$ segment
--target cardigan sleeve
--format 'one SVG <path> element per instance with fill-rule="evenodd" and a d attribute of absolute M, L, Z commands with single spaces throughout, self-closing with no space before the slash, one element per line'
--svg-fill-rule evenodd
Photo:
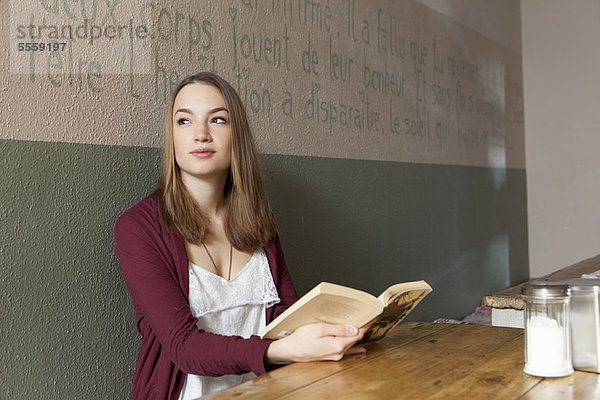
<path fill-rule="evenodd" d="M 167 246 L 149 218 L 142 218 L 138 215 L 130 215 L 126 212 L 117 221 L 115 228 L 115 246 L 126 285 L 131 295 L 138 318 L 138 328 L 142 334 L 155 335 L 162 349 L 172 361 L 174 365 L 184 373 L 209 376 L 219 376 L 227 374 L 243 374 L 251 371 L 258 375 L 265 372 L 264 354 L 271 341 L 254 336 L 247 339 L 237 336 L 223 336 L 200 330 L 196 327 L 197 320 L 191 313 L 188 301 L 179 284 L 172 253 L 168 251 Z"/>
<path fill-rule="evenodd" d="M 286 265 L 283 252 L 280 241 L 279 236 L 276 236 L 271 245 L 274 251 L 273 260 L 276 268 L 273 272 L 280 300 L 280 303 L 274 305 L 270 321 L 276 318 L 290 306 L 295 303 L 298 299 L 292 280 Z"/>

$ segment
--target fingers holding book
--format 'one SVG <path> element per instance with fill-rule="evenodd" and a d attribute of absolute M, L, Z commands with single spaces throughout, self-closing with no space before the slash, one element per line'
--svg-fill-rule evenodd
<path fill-rule="evenodd" d="M 265 355 L 267 362 L 274 364 L 328 360 L 339 360 L 345 355 L 363 353 L 367 350 L 363 347 L 353 347 L 361 339 L 373 322 L 371 321 L 360 328 L 348 325 L 339 325 L 324 323 L 309 324 L 300 327 L 287 337 L 274 341 L 269 347 Z"/>

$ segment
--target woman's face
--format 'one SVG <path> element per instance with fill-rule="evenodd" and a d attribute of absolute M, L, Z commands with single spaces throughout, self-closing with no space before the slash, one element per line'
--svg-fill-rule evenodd
<path fill-rule="evenodd" d="M 219 89 L 211 85 L 203 83 L 193 83 L 183 87 L 176 96 L 173 109 L 173 138 L 176 162 L 180 168 L 183 181 L 188 183 L 191 178 L 202 179 L 225 178 L 231 165 L 232 141 L 232 131 L 227 104 Z"/>

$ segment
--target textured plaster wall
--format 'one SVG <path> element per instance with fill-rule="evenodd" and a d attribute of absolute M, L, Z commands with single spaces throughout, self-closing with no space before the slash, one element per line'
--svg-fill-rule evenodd
<path fill-rule="evenodd" d="M 526 194 L 525 171 L 436 165 L 276 155 L 265 155 L 271 191 L 271 196 L 288 262 L 295 285 L 302 294 L 321 281 L 332 281 L 363 289 L 378 295 L 393 282 L 425 279 L 435 290 L 408 318 L 415 320 L 432 320 L 444 315 L 461 318 L 481 303 L 483 295 L 528 280 L 527 228 L 523 222 L 526 218 Z"/>
<path fill-rule="evenodd" d="M 132 376 L 132 362 L 136 359 L 138 341 L 133 311 L 113 251 L 112 227 L 117 216 L 128 206 L 154 186 L 159 153 L 154 149 L 127 147 L 101 146 L 2 140 L 0 144 L 2 178 L 0 182 L 0 280 L 2 287 L 0 294 L 0 334 L 3 339 L 0 348 L 0 399 L 28 399 L 51 398 L 56 399 L 127 398 Z"/>
<path fill-rule="evenodd" d="M 292 276 L 301 294 L 323 279 L 344 283 L 376 293 L 392 282 L 426 278 L 436 290 L 410 318 L 463 317 L 479 304 L 482 295 L 528 278 L 525 168 L 521 82 L 519 3 L 515 1 L 487 2 L 490 8 L 458 1 L 261 0 L 203 1 L 20 1 L 0 2 L 0 105 L 0 282 L 0 334 L 5 341 L 0 348 L 0 398 L 129 398 L 138 342 L 132 308 L 113 252 L 112 227 L 118 214 L 152 191 L 157 177 L 165 100 L 172 87 L 184 76 L 202 69 L 216 70 L 234 84 L 248 108 L 268 173 L 271 195 Z M 61 50 L 19 51 L 19 43 L 48 43 L 38 38 L 19 39 L 19 26 L 81 26 L 86 18 L 112 35 L 109 25 L 146 26 L 153 37 L 67 41 Z M 382 86 L 365 85 L 366 68 L 381 72 Z M 251 42 L 262 44 L 262 58 L 252 51 Z M 392 74 L 402 90 L 394 94 Z M 341 64 L 348 65 L 348 75 L 342 74 Z"/>
<path fill-rule="evenodd" d="M 3 3 L 2 28 L 11 57 L 2 61 L 12 77 L 4 82 L 2 95 L 11 100 L 0 112 L 5 127 L 0 138 L 149 146 L 161 146 L 162 110 L 171 88 L 183 77 L 204 68 L 217 72 L 233 83 L 250 112 L 263 153 L 460 165 L 525 168 L 524 150 L 521 57 L 515 33 L 520 31 L 519 2 L 496 2 L 488 9 L 431 4 L 448 15 L 413 0 L 391 1 L 326 0 L 314 1 L 284 0 L 237 0 L 228 4 L 206 1 L 144 2 L 140 0 L 121 0 L 113 3 L 97 1 L 71 3 L 56 1 L 15 1 Z M 21 51 L 29 41 L 44 46 L 44 51 Z M 481 22 L 470 28 L 477 21 L 490 21 L 490 26 L 502 28 L 484 30 Z M 23 128 L 21 120 L 36 115 L 28 129 Z M 47 43 L 54 41 L 56 48 L 48 49 Z"/>

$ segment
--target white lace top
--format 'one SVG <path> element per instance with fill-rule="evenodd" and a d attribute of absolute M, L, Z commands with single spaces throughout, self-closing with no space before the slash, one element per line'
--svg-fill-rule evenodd
<path fill-rule="evenodd" d="M 189 267 L 189 301 L 192 314 L 198 318 L 198 328 L 214 333 L 225 335 L 236 335 L 247 338 L 253 335 L 258 335 L 266 325 L 266 308 L 280 302 L 264 250 L 260 249 L 253 254 L 250 260 L 236 276 L 229 281 L 190 262 Z M 256 376 L 252 373 L 241 375 L 226 375 L 219 377 L 211 377 L 188 374 L 179 398 L 181 400 L 193 399 L 209 393 L 225 389 Z"/>

